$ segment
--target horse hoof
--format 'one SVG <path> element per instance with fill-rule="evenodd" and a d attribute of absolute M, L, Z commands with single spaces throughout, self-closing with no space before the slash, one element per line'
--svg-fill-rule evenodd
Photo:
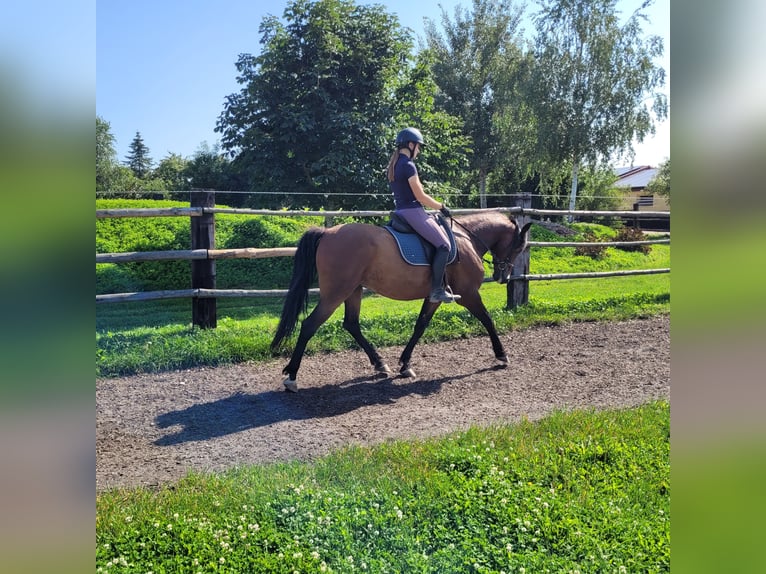
<path fill-rule="evenodd" d="M 292 379 L 291 380 L 289 376 L 283 380 L 283 384 L 284 386 L 286 391 L 291 391 L 289 392 L 297 393 L 298 389 L 297 381 Z"/>
<path fill-rule="evenodd" d="M 416 376 L 415 372 L 410 368 L 407 368 L 400 371 L 400 376 L 406 378 L 415 378 Z"/>
<path fill-rule="evenodd" d="M 382 364 L 382 365 L 375 368 L 376 373 L 388 376 L 392 375 L 392 371 L 391 370 L 387 364 Z"/>
<path fill-rule="evenodd" d="M 498 366 L 502 368 L 504 368 L 508 366 L 508 360 L 507 356 L 503 356 L 501 357 L 496 357 L 496 361 L 497 360 L 499 364 Z"/>

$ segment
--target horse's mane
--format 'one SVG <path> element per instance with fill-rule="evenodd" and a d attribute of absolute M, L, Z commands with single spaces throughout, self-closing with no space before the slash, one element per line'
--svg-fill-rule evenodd
<path fill-rule="evenodd" d="M 499 225 L 518 228 L 514 221 L 499 211 L 482 211 L 482 212 L 459 216 L 455 218 L 460 224 L 464 225 L 473 232 L 478 232 L 484 227 Z"/>

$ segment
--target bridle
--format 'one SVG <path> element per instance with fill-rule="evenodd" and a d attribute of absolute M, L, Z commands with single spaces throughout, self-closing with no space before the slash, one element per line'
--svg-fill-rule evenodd
<path fill-rule="evenodd" d="M 493 265 L 493 268 L 497 268 L 502 275 L 509 267 L 512 273 L 515 264 L 510 260 L 512 255 L 512 254 L 507 258 L 498 262 L 494 254 L 482 239 L 459 221 L 450 216 L 451 223 L 457 223 L 461 228 L 467 232 L 469 236 L 479 242 L 492 257 L 492 261 L 487 260 L 486 255 L 482 256 L 482 260 L 486 263 Z"/>

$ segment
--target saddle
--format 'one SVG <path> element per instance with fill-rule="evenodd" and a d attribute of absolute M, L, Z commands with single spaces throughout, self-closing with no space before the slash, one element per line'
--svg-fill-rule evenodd
<path fill-rule="evenodd" d="M 430 266 L 433 259 L 435 248 L 431 243 L 424 239 L 402 218 L 392 211 L 390 215 L 390 221 L 383 226 L 395 239 L 402 257 L 408 264 L 415 265 Z M 452 231 L 444 218 L 436 216 L 437 223 L 446 231 L 450 244 L 450 249 L 447 264 L 454 262 L 458 255 L 456 242 Z"/>

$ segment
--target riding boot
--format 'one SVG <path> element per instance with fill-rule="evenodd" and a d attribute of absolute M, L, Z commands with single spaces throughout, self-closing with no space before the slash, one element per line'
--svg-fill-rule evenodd
<path fill-rule="evenodd" d="M 460 299 L 460 295 L 455 295 L 445 290 L 443 283 L 447 262 L 449 255 L 449 249 L 445 248 L 437 248 L 432 263 L 432 281 L 431 292 L 429 298 L 430 302 L 437 302 L 450 303 Z"/>

